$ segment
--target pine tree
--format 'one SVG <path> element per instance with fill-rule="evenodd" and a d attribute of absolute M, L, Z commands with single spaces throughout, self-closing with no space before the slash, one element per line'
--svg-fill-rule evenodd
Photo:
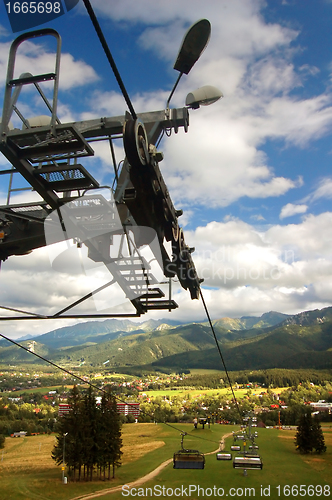
<path fill-rule="evenodd" d="M 83 431 L 83 435 L 82 444 L 83 448 L 84 464 L 87 476 L 87 479 L 92 480 L 93 471 L 98 459 L 98 449 L 97 444 L 99 428 L 98 427 L 98 410 L 96 404 L 96 399 L 91 387 L 90 385 L 87 393 L 84 397 L 82 425 Z"/>
<path fill-rule="evenodd" d="M 117 411 L 117 407 L 115 399 L 111 394 L 104 394 L 99 408 L 99 421 L 98 438 L 97 442 L 98 446 L 98 466 L 105 479 L 107 470 L 107 478 L 110 479 L 110 469 L 113 468 L 113 477 L 114 479 L 115 467 L 121 466 L 121 448 L 122 444 L 121 433 L 121 421 L 120 416 Z"/>
<path fill-rule="evenodd" d="M 122 444 L 121 433 L 121 420 L 117 410 L 115 398 L 111 395 L 103 395 L 101 405 L 97 406 L 95 395 L 90 387 L 84 397 L 80 396 L 76 386 L 74 387 L 68 399 L 71 408 L 70 412 L 60 418 L 57 427 L 58 434 L 57 441 L 52 453 L 52 457 L 59 466 L 63 460 L 64 438 L 65 440 L 65 462 L 74 480 L 77 472 L 80 481 L 82 467 L 85 480 L 91 480 L 96 467 L 98 467 L 100 477 L 103 471 L 104 480 L 108 469 L 108 479 L 110 479 L 110 470 L 113 466 L 113 478 L 116 467 L 121 466 L 121 448 Z"/>
<path fill-rule="evenodd" d="M 57 429 L 58 435 L 56 444 L 52 452 L 52 457 L 58 465 L 62 464 L 64 447 L 64 439 L 65 441 L 65 462 L 70 473 L 75 481 L 76 471 L 79 471 L 79 479 L 82 463 L 82 403 L 78 388 L 74 386 L 68 399 L 71 409 L 68 413 L 59 418 L 57 425 Z"/>
<path fill-rule="evenodd" d="M 312 417 L 310 412 L 307 412 L 300 417 L 299 425 L 298 426 L 296 435 L 295 440 L 296 449 L 302 454 L 306 454 L 311 452 L 313 448 L 312 443 Z"/>
<path fill-rule="evenodd" d="M 99 409 L 99 428 L 98 439 L 97 443 L 99 452 L 98 453 L 98 465 L 100 472 L 104 479 L 106 478 L 106 470 L 110 461 L 112 460 L 112 432 L 110 432 L 109 413 L 109 408 L 108 399 L 105 393 L 103 395 Z M 110 479 L 110 474 L 108 474 L 108 479 Z"/>
<path fill-rule="evenodd" d="M 112 465 L 112 477 L 115 478 L 115 467 L 119 467 L 121 464 L 121 456 L 122 454 L 121 449 L 122 445 L 121 432 L 121 425 L 122 425 L 120 416 L 117 411 L 117 405 L 114 396 L 108 394 L 108 406 L 107 404 L 108 412 L 108 420 L 111 431 L 109 439 L 111 440 L 111 460 L 109 460 L 109 472 L 110 470 L 110 465 Z"/>
<path fill-rule="evenodd" d="M 76 477 L 76 473 L 77 471 L 80 479 L 83 460 L 84 459 L 82 442 L 84 434 L 83 425 L 84 422 L 82 414 L 82 398 L 76 386 L 74 386 L 68 399 L 68 402 L 71 407 L 71 411 L 65 416 L 68 420 L 68 434 L 66 437 L 66 458 L 66 462 L 75 481 Z"/>
<path fill-rule="evenodd" d="M 326 450 L 325 441 L 320 422 L 317 418 L 314 418 L 313 421 L 312 430 L 313 448 L 315 449 L 316 453 L 320 454 L 326 452 Z"/>
<path fill-rule="evenodd" d="M 326 451 L 324 436 L 322 431 L 320 423 L 317 419 L 313 419 L 310 411 L 301 416 L 295 439 L 296 448 L 300 453 L 305 454 L 309 453 L 315 450 L 315 452 L 320 454 Z"/>

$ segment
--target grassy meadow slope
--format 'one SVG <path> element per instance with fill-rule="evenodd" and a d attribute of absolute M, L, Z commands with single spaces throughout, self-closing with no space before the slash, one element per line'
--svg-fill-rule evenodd
<path fill-rule="evenodd" d="M 273 429 L 259 429 L 257 441 L 263 462 L 263 470 L 249 471 L 247 477 L 243 477 L 243 471 L 233 469 L 232 462 L 217 461 L 214 451 L 218 449 L 221 437 L 239 428 L 234 426 L 211 425 L 210 429 L 206 428 L 194 430 L 192 424 L 177 424 L 175 428 L 161 424 L 125 424 L 123 428 L 123 466 L 116 471 L 116 479 L 110 482 L 96 481 L 89 483 L 79 483 L 69 482 L 66 486 L 61 483 L 61 467 L 55 465 L 50 456 L 54 441 L 54 435 L 41 435 L 17 439 L 7 438 L 3 458 L 0 463 L 1 500 L 25 500 L 30 499 L 67 500 L 79 497 L 83 500 L 84 496 L 90 493 L 130 483 L 153 470 L 180 448 L 180 429 L 188 433 L 184 442 L 189 448 L 198 449 L 205 454 L 206 464 L 204 470 L 174 470 L 171 463 L 154 478 L 140 486 L 144 488 L 164 487 L 172 489 L 192 486 L 199 486 L 208 492 L 208 488 L 224 488 L 224 496 L 229 495 L 230 488 L 240 489 L 235 497 L 254 496 L 252 490 L 245 495 L 245 488 L 255 488 L 255 497 L 262 498 L 261 487 L 270 492 L 268 496 L 273 500 L 290 496 L 282 493 L 287 485 L 303 485 L 307 490 L 310 484 L 314 489 L 314 494 L 301 495 L 302 498 L 328 497 L 332 494 L 318 494 L 321 486 L 327 492 L 332 485 L 331 472 L 332 462 L 332 435 L 331 428 L 324 429 L 327 452 L 320 456 L 312 455 L 302 456 L 296 453 L 293 442 L 295 431 L 288 431 Z M 120 492 L 101 496 L 101 498 L 123 499 L 124 495 Z M 228 438 L 225 445 L 228 451 L 233 439 Z M 167 498 L 179 498 L 170 493 Z M 194 491 L 189 497 L 198 498 Z"/>

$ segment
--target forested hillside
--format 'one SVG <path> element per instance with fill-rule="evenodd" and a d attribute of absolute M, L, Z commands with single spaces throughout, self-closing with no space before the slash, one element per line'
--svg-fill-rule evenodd
<path fill-rule="evenodd" d="M 124 321 L 109 320 L 102 322 L 89 322 L 53 331 L 36 338 L 34 342 L 24 340 L 22 344 L 36 353 L 60 364 L 76 366 L 86 365 L 99 366 L 105 365 L 117 371 L 132 372 L 143 369 L 151 371 L 179 371 L 193 368 L 218 369 L 223 368 L 210 327 L 206 322 L 181 325 L 167 324 L 162 320 L 155 322 L 146 322 L 139 325 L 128 320 Z M 246 370 L 276 368 L 328 369 L 332 367 L 332 308 L 326 308 L 321 310 L 309 311 L 293 316 L 288 316 L 272 312 L 266 314 L 259 318 L 243 318 L 236 320 L 225 318 L 213 322 L 214 330 L 229 370 Z M 1 342 L 0 347 L 0 357 L 3 362 L 41 362 L 31 354 L 7 342 Z"/>

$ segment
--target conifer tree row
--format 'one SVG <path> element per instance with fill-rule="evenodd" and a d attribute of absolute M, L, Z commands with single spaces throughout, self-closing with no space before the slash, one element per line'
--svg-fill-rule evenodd
<path fill-rule="evenodd" d="M 92 480 L 95 475 L 104 480 L 109 479 L 114 476 L 116 467 L 121 466 L 121 448 L 122 444 L 121 433 L 121 422 L 114 396 L 104 393 L 100 402 L 97 406 L 95 395 L 90 386 L 86 394 L 81 395 L 75 385 L 68 399 L 71 409 L 68 413 L 60 417 L 57 426 L 57 440 L 52 453 L 52 457 L 58 465 L 62 465 L 65 454 L 65 463 L 68 469 L 68 473 L 73 480 Z"/>

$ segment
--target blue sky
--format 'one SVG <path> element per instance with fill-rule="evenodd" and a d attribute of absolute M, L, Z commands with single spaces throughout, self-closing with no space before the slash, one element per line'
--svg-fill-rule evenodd
<path fill-rule="evenodd" d="M 332 300 L 331 209 L 332 183 L 331 169 L 332 89 L 331 81 L 332 67 L 331 32 L 332 2 L 327 0 L 305 1 L 214 0 L 120 1 L 91 0 L 136 112 L 163 109 L 177 74 L 172 68 L 180 43 L 187 28 L 199 18 L 208 18 L 213 26 L 210 43 L 190 74 L 182 79 L 172 101 L 173 107 L 183 107 L 187 92 L 207 84 L 219 87 L 225 97 L 211 106 L 190 111 L 190 131 L 165 138 L 161 144 L 166 159 L 160 165 L 176 207 L 185 210 L 181 220 L 187 242 L 197 250 L 193 255 L 199 274 L 204 277 L 204 292 L 212 317 L 258 315 L 271 310 L 289 313 L 328 306 Z M 59 103 L 59 115 L 63 122 L 124 114 L 126 106 L 82 2 L 65 16 L 48 23 L 62 36 L 62 58 Z M 53 291 L 46 291 L 48 257 L 39 250 L 26 257 L 13 257 L 3 264 L 1 302 L 35 311 L 45 295 L 54 308 L 66 299 L 78 297 L 81 281 L 69 275 L 52 277 Z M 17 67 L 33 72 L 48 64 L 54 48 L 39 40 L 22 53 Z M 175 298 L 180 307 L 170 317 L 183 321 L 204 320 L 204 313 L 200 302 L 190 300 L 189 294 L 175 287 Z M 1 3 L 0 56 L 0 100 L 3 95 L 9 45 L 14 38 Z M 102 183 L 112 183 L 112 164 L 107 148 L 99 145 L 96 149 L 96 159 L 88 166 Z M 37 104 L 28 95 L 24 104 L 27 115 L 41 114 Z M 18 334 L 27 332 L 27 324 L 12 324 L 10 329 Z M 42 332 L 55 328 L 54 324 L 36 323 L 36 330 Z M 6 186 L 1 186 L 1 199 L 5 198 Z M 0 168 L 9 168 L 2 156 Z M 121 160 L 122 150 L 118 146 L 117 155 Z M 38 277 L 37 268 L 45 273 Z M 31 285 L 36 293 L 31 296 Z M 61 291 L 65 280 L 66 290 Z"/>

